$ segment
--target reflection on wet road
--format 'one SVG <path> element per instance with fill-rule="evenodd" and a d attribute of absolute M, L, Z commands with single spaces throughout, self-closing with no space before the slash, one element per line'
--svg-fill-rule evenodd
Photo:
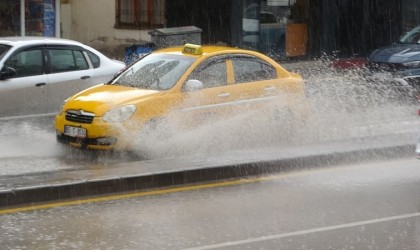
<path fill-rule="evenodd" d="M 418 189 L 420 182 L 420 174 L 419 161 L 415 159 L 401 159 L 392 161 L 368 163 L 360 165 L 336 166 L 328 168 L 290 172 L 274 176 L 269 176 L 219 187 L 196 188 L 189 191 L 175 192 L 158 195 L 134 197 L 127 199 L 103 201 L 103 202 L 0 215 L 0 239 L 3 249 L 22 249 L 26 247 L 34 249 L 90 249 L 94 248 L 119 249 L 310 249 L 318 250 L 333 249 L 420 249 L 420 196 Z"/>

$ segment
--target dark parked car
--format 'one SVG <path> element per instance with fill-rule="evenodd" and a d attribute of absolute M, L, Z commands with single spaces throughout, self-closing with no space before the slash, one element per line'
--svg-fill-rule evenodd
<path fill-rule="evenodd" d="M 411 100 L 415 100 L 420 92 L 420 25 L 407 33 L 398 41 L 388 46 L 377 49 L 371 53 L 368 60 L 367 67 L 368 70 L 366 75 L 367 79 L 383 83 L 392 83 L 389 85 L 401 93 L 405 93 L 407 98 Z"/>

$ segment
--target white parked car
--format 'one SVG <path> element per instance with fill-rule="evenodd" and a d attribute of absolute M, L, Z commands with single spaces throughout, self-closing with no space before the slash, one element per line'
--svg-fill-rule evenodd
<path fill-rule="evenodd" d="M 113 60 L 94 49 L 81 43 L 75 41 L 57 38 L 37 37 L 0 37 L 0 117 L 37 114 L 57 112 L 65 99 L 84 89 L 100 83 L 108 82 L 119 72 L 125 68 L 125 64 L 121 61 Z"/>

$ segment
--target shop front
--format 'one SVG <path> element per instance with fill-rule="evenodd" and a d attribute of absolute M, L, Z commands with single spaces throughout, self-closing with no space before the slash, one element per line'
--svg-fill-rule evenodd
<path fill-rule="evenodd" d="M 0 0 L 0 36 L 42 36 L 51 37 L 60 36 L 60 19 L 59 15 L 60 11 L 60 1 L 52 0 Z"/>
<path fill-rule="evenodd" d="M 298 0 L 242 0 L 242 28 L 241 47 L 256 49 L 277 59 L 282 59 L 305 56 L 307 53 L 307 17 L 305 13 L 306 1 Z"/>
<path fill-rule="evenodd" d="M 203 30 L 202 35 L 202 40 L 204 44 L 225 44 L 237 47 L 257 50 L 269 55 L 277 59 L 285 59 L 291 57 L 305 56 L 307 53 L 308 26 L 305 8 L 307 0 L 204 0 L 200 1 L 192 0 L 185 0 L 181 1 L 166 1 L 165 19 L 167 27 L 194 26 L 198 27 Z"/>
<path fill-rule="evenodd" d="M 232 45 L 240 47 L 258 50 L 280 60 L 305 57 L 318 58 L 325 56 L 338 57 L 366 57 L 374 50 L 382 46 L 388 45 L 398 40 L 401 35 L 420 24 L 420 1 L 416 0 L 343 0 L 339 1 L 333 0 L 232 0 L 235 6 L 232 15 Z"/>

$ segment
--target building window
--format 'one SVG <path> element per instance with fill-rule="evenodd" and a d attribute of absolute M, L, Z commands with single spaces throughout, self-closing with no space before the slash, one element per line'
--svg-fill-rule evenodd
<path fill-rule="evenodd" d="M 160 28 L 164 26 L 165 22 L 165 17 L 164 13 L 165 7 L 165 0 L 117 0 L 116 5 L 116 28 L 148 29 L 156 28 Z"/>

